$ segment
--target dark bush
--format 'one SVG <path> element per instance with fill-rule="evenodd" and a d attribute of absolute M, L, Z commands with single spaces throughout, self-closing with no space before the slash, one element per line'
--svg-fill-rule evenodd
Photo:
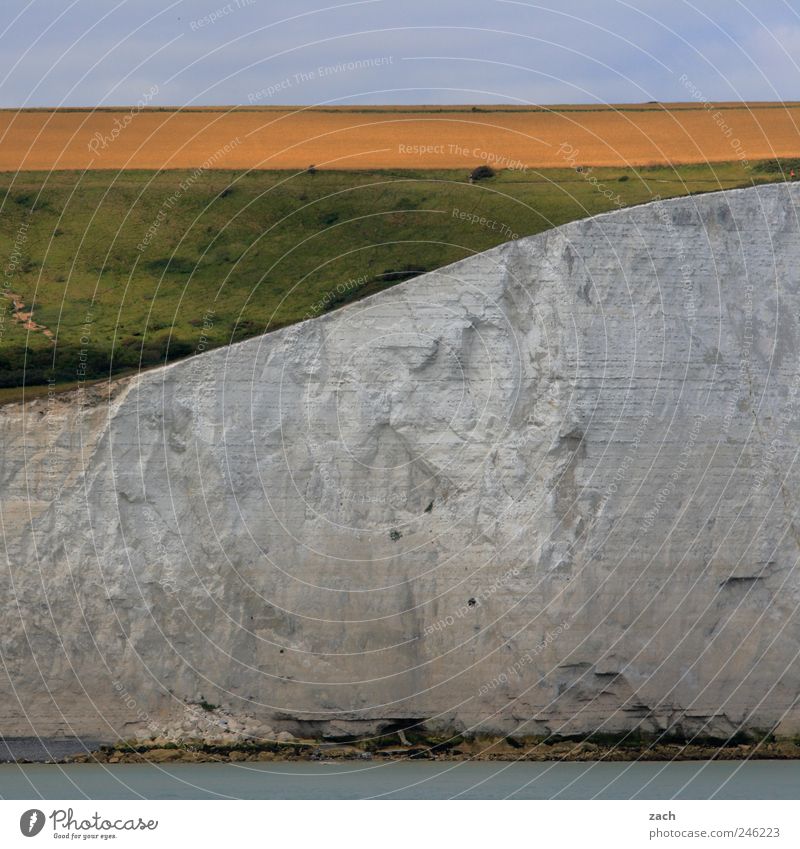
<path fill-rule="evenodd" d="M 113 371 L 116 372 L 124 369 L 145 367 L 157 365 L 193 354 L 195 349 L 191 341 L 164 334 L 157 336 L 150 335 L 144 338 L 133 336 L 126 337 L 117 344 L 113 353 Z M 95 375 L 99 377 L 104 375 Z"/>
<path fill-rule="evenodd" d="M 190 259 L 178 256 L 174 256 L 155 259 L 146 263 L 145 268 L 154 275 L 160 276 L 168 270 L 173 273 L 184 274 L 191 274 L 195 269 L 197 264 Z"/>
<path fill-rule="evenodd" d="M 0 355 L 0 387 L 14 387 L 47 383 L 51 379 L 64 382 L 83 379 L 90 380 L 108 376 L 111 364 L 108 352 L 95 347 L 80 348 L 69 344 L 60 344 L 55 348 L 50 346 L 39 348 L 20 346 L 4 349 Z"/>
<path fill-rule="evenodd" d="M 753 171 L 757 173 L 768 174 L 781 174 L 788 175 L 793 170 L 797 173 L 800 168 L 800 160 L 778 159 L 759 162 L 753 165 Z"/>
<path fill-rule="evenodd" d="M 187 340 L 174 337 L 167 338 L 167 343 L 164 354 L 165 358 L 169 360 L 178 359 L 194 353 L 194 346 Z"/>
<path fill-rule="evenodd" d="M 171 337 L 168 333 L 143 339 L 129 336 L 118 342 L 113 351 L 95 346 L 80 347 L 72 344 L 59 344 L 55 347 L 48 346 L 39 348 L 20 346 L 0 350 L 0 387 L 4 388 L 44 384 L 52 379 L 58 382 L 92 381 L 104 378 L 126 369 L 159 365 L 194 353 L 195 348 L 190 340 Z"/>
<path fill-rule="evenodd" d="M 238 320 L 231 334 L 231 341 L 238 341 L 264 333 L 266 329 L 263 321 L 258 321 L 251 319 L 244 318 Z"/>
<path fill-rule="evenodd" d="M 470 179 L 474 181 L 491 178 L 496 176 L 494 169 L 487 165 L 482 165 L 475 168 L 470 175 Z"/>
<path fill-rule="evenodd" d="M 411 265 L 407 265 L 400 269 L 389 269 L 378 275 L 376 279 L 382 282 L 397 282 L 406 280 L 424 273 L 428 270 L 423 267 Z"/>

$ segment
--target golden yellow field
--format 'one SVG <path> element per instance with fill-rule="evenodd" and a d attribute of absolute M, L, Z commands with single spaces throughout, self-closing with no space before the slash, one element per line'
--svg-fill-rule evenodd
<path fill-rule="evenodd" d="M 37 110 L 0 112 L 0 170 L 215 168 L 301 169 L 311 164 L 334 169 L 470 168 L 485 161 L 497 167 L 563 167 L 569 164 L 604 166 L 695 163 L 787 157 L 800 155 L 800 104 L 654 104 L 614 107 L 554 107 L 547 109 L 495 107 L 212 108 L 181 110 Z"/>

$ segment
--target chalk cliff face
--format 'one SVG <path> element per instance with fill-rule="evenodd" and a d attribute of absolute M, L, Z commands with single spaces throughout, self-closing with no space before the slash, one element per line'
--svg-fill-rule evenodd
<path fill-rule="evenodd" d="M 312 321 L 115 383 L 108 392 L 93 389 L 0 409 L 0 502 L 3 535 L 0 730 L 5 735 L 209 733 L 210 716 L 248 733 L 356 734 L 422 722 L 430 728 L 527 734 L 674 730 L 718 734 L 753 728 L 800 732 L 800 549 L 799 396 L 800 382 L 800 186 L 778 185 L 652 204 L 569 225 L 494 249 Z M 196 707 L 202 700 L 224 709 L 209 713 Z"/>

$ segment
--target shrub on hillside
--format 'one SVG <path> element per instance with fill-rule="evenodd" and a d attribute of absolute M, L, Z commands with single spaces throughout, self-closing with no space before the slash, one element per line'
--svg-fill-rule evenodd
<path fill-rule="evenodd" d="M 494 169 L 487 165 L 483 165 L 476 167 L 471 173 L 469 178 L 473 181 L 478 181 L 484 179 L 491 178 L 496 175 Z"/>
<path fill-rule="evenodd" d="M 780 174 L 789 175 L 792 170 L 797 173 L 800 168 L 800 160 L 780 159 L 759 162 L 753 165 L 753 171 L 757 173 L 768 174 Z"/>

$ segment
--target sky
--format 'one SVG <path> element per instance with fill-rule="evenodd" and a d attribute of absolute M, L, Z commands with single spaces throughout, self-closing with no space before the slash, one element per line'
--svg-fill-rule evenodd
<path fill-rule="evenodd" d="M 712 100 L 800 100 L 800 2 L 796 0 L 556 0 L 359 0 L 347 3 L 303 0 L 3 0 L 0 27 L 0 107 L 153 105 L 157 106 L 323 104 L 537 104 Z"/>

